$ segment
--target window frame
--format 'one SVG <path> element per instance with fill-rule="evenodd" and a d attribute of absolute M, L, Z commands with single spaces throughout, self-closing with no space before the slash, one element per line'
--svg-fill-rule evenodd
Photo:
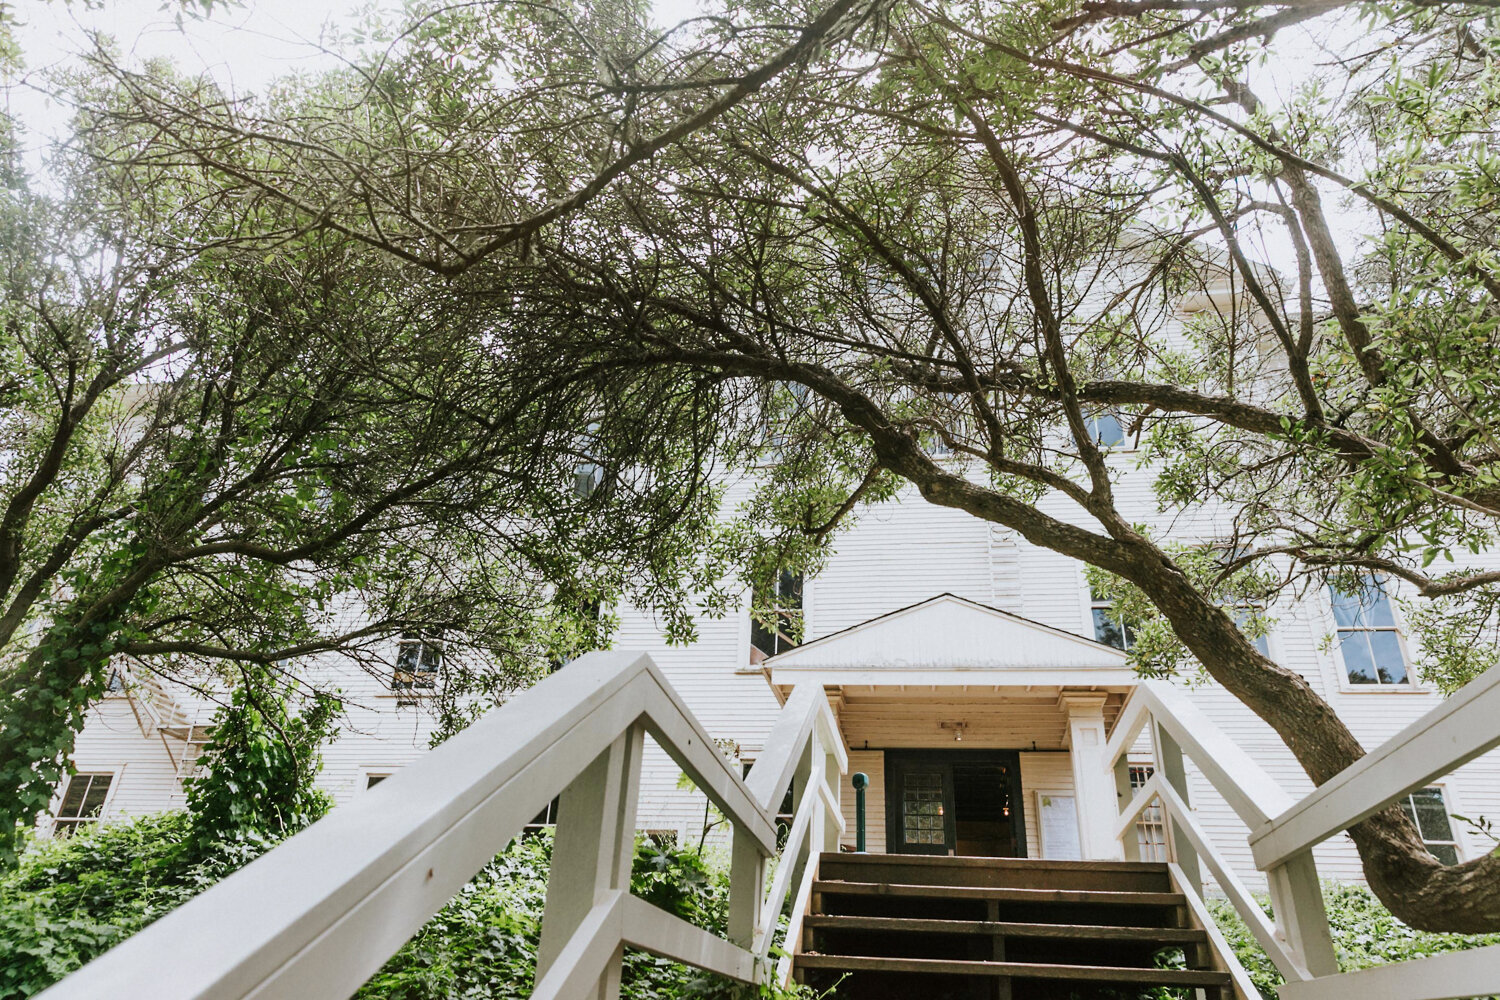
<path fill-rule="evenodd" d="M 1090 438 L 1101 451 L 1108 455 L 1117 454 L 1128 454 L 1140 451 L 1139 437 L 1132 439 L 1129 433 L 1127 422 L 1119 410 L 1111 407 L 1105 407 L 1092 411 L 1085 410 L 1083 416 L 1085 427 L 1089 432 Z M 1100 440 L 1097 430 L 1101 417 L 1106 417 L 1113 421 L 1120 431 L 1120 442 L 1116 444 L 1106 444 Z"/>
<path fill-rule="evenodd" d="M 1454 864 L 1461 864 L 1470 858 L 1468 847 L 1463 833 L 1454 822 L 1455 806 L 1450 787 L 1439 781 L 1412 790 L 1393 803 L 1404 810 L 1409 805 L 1411 809 L 1407 816 L 1413 820 L 1424 847 L 1429 847 L 1429 852 L 1436 858 L 1436 854 L 1431 851 L 1429 845 L 1450 846 L 1454 849 L 1455 859 Z M 1428 839 L 1416 818 L 1415 804 L 1411 797 L 1418 792 L 1429 790 L 1436 791 L 1443 809 L 1449 829 L 1450 840 Z M 1439 863 L 1448 864 L 1438 857 Z"/>
<path fill-rule="evenodd" d="M 446 644 L 441 637 L 441 632 L 431 633 L 424 629 L 405 630 L 397 640 L 397 651 L 388 685 L 389 694 L 396 696 L 401 702 L 413 702 L 419 699 L 436 695 L 441 685 L 441 679 L 446 657 Z M 417 670 L 401 667 L 402 657 L 406 649 L 414 646 L 417 650 Z M 435 661 L 430 669 L 423 669 L 427 649 L 436 650 Z M 430 682 L 424 684 L 418 679 L 423 675 L 430 676 Z M 402 675 L 410 675 L 408 680 L 402 681 Z"/>
<path fill-rule="evenodd" d="M 58 789 L 56 803 L 49 812 L 47 826 L 48 836 L 52 838 L 67 838 L 83 826 L 96 825 L 103 820 L 108 813 L 119 782 L 120 769 L 100 768 L 78 769 L 67 775 L 66 779 Z M 80 801 L 80 815 L 72 817 L 63 817 L 61 813 L 73 782 L 79 778 L 87 778 L 90 782 Z M 93 780 L 100 777 L 109 779 L 94 815 L 82 816 L 82 808 L 93 788 Z"/>
<path fill-rule="evenodd" d="M 809 582 L 806 573 L 791 573 L 787 570 L 779 570 L 777 576 L 777 591 L 772 606 L 776 611 L 778 622 L 791 617 L 784 612 L 793 612 L 800 616 L 802 636 L 800 640 L 794 641 L 783 633 L 780 627 L 774 630 L 773 650 L 766 650 L 756 643 L 758 631 L 768 631 L 754 618 L 755 590 L 751 589 L 744 617 L 747 621 L 747 647 L 746 663 L 757 669 L 764 660 L 799 647 L 807 642 L 807 632 L 809 616 Z M 785 596 L 781 591 L 782 580 L 789 575 L 797 581 L 797 602 L 795 606 L 783 606 L 779 599 Z M 785 638 L 787 643 L 784 647 L 778 639 Z"/>
<path fill-rule="evenodd" d="M 1106 642 L 1099 637 L 1097 622 L 1094 614 L 1095 610 L 1112 609 L 1115 602 L 1098 597 L 1085 576 L 1082 583 L 1086 596 L 1084 612 L 1085 635 L 1093 641 L 1124 653 L 1129 651 L 1133 644 L 1133 635 L 1123 621 L 1116 621 L 1124 642 L 1124 646 L 1116 646 L 1112 643 Z"/>
<path fill-rule="evenodd" d="M 1392 593 L 1393 581 L 1389 578 L 1371 574 L 1387 605 L 1393 625 L 1387 626 L 1344 627 L 1339 625 L 1334 603 L 1334 585 L 1329 581 L 1322 589 L 1324 604 L 1323 610 L 1332 642 L 1328 652 L 1334 669 L 1339 692 L 1353 694 L 1428 694 L 1430 689 L 1417 677 L 1414 668 L 1414 657 L 1407 641 L 1406 626 Z M 1356 683 L 1351 677 L 1343 651 L 1341 633 L 1383 631 L 1394 633 L 1406 673 L 1405 682 L 1386 683 L 1378 679 L 1373 683 Z"/>

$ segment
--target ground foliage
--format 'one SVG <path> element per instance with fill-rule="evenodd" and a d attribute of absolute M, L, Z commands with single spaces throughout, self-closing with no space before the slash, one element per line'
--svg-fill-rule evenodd
<path fill-rule="evenodd" d="M 1476 947 L 1500 944 L 1500 935 L 1473 936 L 1419 931 L 1403 923 L 1390 914 L 1367 888 L 1356 884 L 1324 881 L 1323 894 L 1340 969 L 1350 971 Z M 1229 902 L 1210 899 L 1209 908 L 1225 938 L 1265 1000 L 1276 1000 L 1276 989 L 1284 981 Z M 1270 915 L 1270 904 L 1264 897 L 1258 897 L 1262 907 Z"/>
<path fill-rule="evenodd" d="M 216 839 L 205 849 L 191 813 L 173 812 L 108 824 L 64 840 L 32 843 L 17 867 L 0 878 L 0 1000 L 14 1000 L 34 994 L 260 855 L 293 830 L 274 825 L 234 839 Z M 551 833 L 547 831 L 517 839 L 480 872 L 355 995 L 361 1000 L 454 1000 L 458 998 L 526 998 L 531 992 L 550 859 Z M 724 934 L 728 889 L 725 868 L 710 856 L 644 839 L 637 846 L 631 890 L 642 898 L 709 931 Z M 629 1000 L 676 1000 L 695 997 L 731 999 L 746 995 L 733 983 L 633 950 L 625 958 L 621 995 Z M 773 990 L 771 996 L 801 996 Z"/>

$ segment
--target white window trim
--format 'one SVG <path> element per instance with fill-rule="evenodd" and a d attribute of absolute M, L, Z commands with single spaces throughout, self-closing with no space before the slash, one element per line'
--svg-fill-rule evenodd
<path fill-rule="evenodd" d="M 91 775 L 111 775 L 111 780 L 98 815 L 90 822 L 94 825 L 106 822 L 113 818 L 112 813 L 113 801 L 117 794 L 126 764 L 120 764 L 105 766 L 79 766 L 75 764 L 72 774 L 65 775 L 64 780 L 60 782 L 47 812 L 41 819 L 43 823 L 45 835 L 49 840 L 56 836 L 57 812 L 61 807 L 69 781 L 78 774 Z M 89 825 L 85 823 L 76 823 L 74 827 Z"/>
<path fill-rule="evenodd" d="M 1356 684 L 1351 681 L 1342 654 L 1338 637 L 1339 629 L 1333 610 L 1330 585 L 1325 584 L 1319 589 L 1318 617 L 1324 627 L 1324 636 L 1331 637 L 1327 658 L 1331 663 L 1336 689 L 1342 694 L 1369 695 L 1428 695 L 1432 693 L 1431 687 L 1421 681 L 1415 667 L 1416 651 L 1408 640 L 1408 626 L 1396 598 L 1399 583 L 1387 576 L 1381 582 L 1395 625 L 1394 629 L 1407 668 L 1407 684 Z"/>
<path fill-rule="evenodd" d="M 1469 838 L 1470 832 L 1467 826 L 1454 819 L 1455 814 L 1468 815 L 1467 811 L 1460 805 L 1461 798 L 1455 793 L 1451 777 L 1429 782 L 1418 788 L 1436 787 L 1440 792 L 1453 836 L 1459 865 L 1477 856 Z M 1403 798 L 1409 798 L 1411 792 Z"/>

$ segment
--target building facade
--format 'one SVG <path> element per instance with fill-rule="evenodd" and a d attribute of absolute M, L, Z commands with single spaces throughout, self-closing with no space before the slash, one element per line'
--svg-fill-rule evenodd
<path fill-rule="evenodd" d="M 1098 757 L 1137 680 L 1121 647 L 1130 640 L 1105 603 L 1092 596 L 1080 565 L 969 515 L 931 505 L 912 494 L 868 509 L 835 543 L 836 553 L 814 578 L 782 577 L 776 601 L 803 622 L 802 642 L 751 622 L 748 593 L 738 614 L 698 620 L 698 640 L 690 646 L 668 646 L 650 616 L 619 608 L 613 648 L 649 651 L 710 734 L 746 765 L 756 758 L 784 696 L 799 682 L 821 683 L 834 706 L 851 763 L 842 796 L 849 848 L 855 841 L 853 772 L 869 776 L 867 834 L 870 851 L 1060 858 L 1087 857 L 1104 817 L 1118 813 L 1118 794 Z M 1420 676 L 1421 651 L 1405 629 L 1392 584 L 1374 579 L 1361 595 L 1323 590 L 1265 610 L 1274 624 L 1262 643 L 1269 657 L 1305 676 L 1369 749 L 1442 700 Z M 62 835 L 78 825 L 178 807 L 212 716 L 212 703 L 137 673 L 118 682 L 90 714 L 47 827 Z M 346 698 L 348 720 L 342 735 L 325 750 L 322 783 L 339 803 L 362 794 L 429 747 L 432 726 L 423 697 L 442 681 L 442 647 L 413 637 L 394 643 L 388 676 L 329 659 L 313 666 Z M 1495 849 L 1467 818 L 1500 818 L 1500 755 L 1490 753 L 1407 801 L 1434 856 L 1450 863 Z M 648 749 L 638 827 L 686 843 L 719 842 L 725 832 L 666 755 Z M 1295 798 L 1312 785 L 1271 728 L 1214 683 L 1183 681 L 1188 696 Z M 1251 885 L 1259 882 L 1236 814 L 1190 771 L 1191 804 L 1198 820 Z M 1111 460 L 1121 466 L 1120 493 L 1132 496 L 1143 523 L 1157 517 L 1147 478 L 1122 440 Z M 1359 860 L 1342 834 L 1316 850 L 1321 875 L 1360 880 Z M 1149 809 L 1137 830 L 1142 858 L 1165 857 L 1167 829 Z M 1217 525 L 1176 520 L 1170 528 L 1186 540 L 1210 541 Z M 1149 778 L 1149 747 L 1144 746 L 1130 779 L 1137 785 Z"/>

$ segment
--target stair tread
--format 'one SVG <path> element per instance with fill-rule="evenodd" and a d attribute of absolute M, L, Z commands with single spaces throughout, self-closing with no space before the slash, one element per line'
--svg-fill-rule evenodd
<path fill-rule="evenodd" d="M 860 865 L 902 865 L 967 868 L 1008 868 L 1024 870 L 1054 870 L 1166 874 L 1169 866 L 1164 862 L 1094 861 L 998 857 L 904 854 L 883 854 L 848 852 L 825 852 L 820 856 L 823 863 L 846 863 Z"/>
<path fill-rule="evenodd" d="M 829 895 L 892 896 L 983 900 L 990 901 L 1111 904 L 1147 906 L 1179 906 L 1185 903 L 1182 893 L 1103 890 L 953 886 L 898 883 L 866 882 L 821 879 L 814 882 L 813 891 Z"/>
<path fill-rule="evenodd" d="M 928 918 L 818 914 L 805 917 L 804 926 L 812 928 L 894 931 L 898 932 L 991 935 L 1020 938 L 1084 938 L 1104 940 L 1147 941 L 1170 943 L 1203 942 L 1207 936 L 1204 931 L 1192 928 L 1141 927 L 1089 924 L 1062 924 Z"/>
<path fill-rule="evenodd" d="M 852 971 L 901 972 L 1002 976 L 1016 978 L 1056 979 L 1172 986 L 1225 986 L 1231 983 L 1230 973 L 1210 970 L 1191 970 L 975 960 L 882 957 L 811 953 L 796 955 L 795 964 L 805 969 L 831 969 Z"/>

